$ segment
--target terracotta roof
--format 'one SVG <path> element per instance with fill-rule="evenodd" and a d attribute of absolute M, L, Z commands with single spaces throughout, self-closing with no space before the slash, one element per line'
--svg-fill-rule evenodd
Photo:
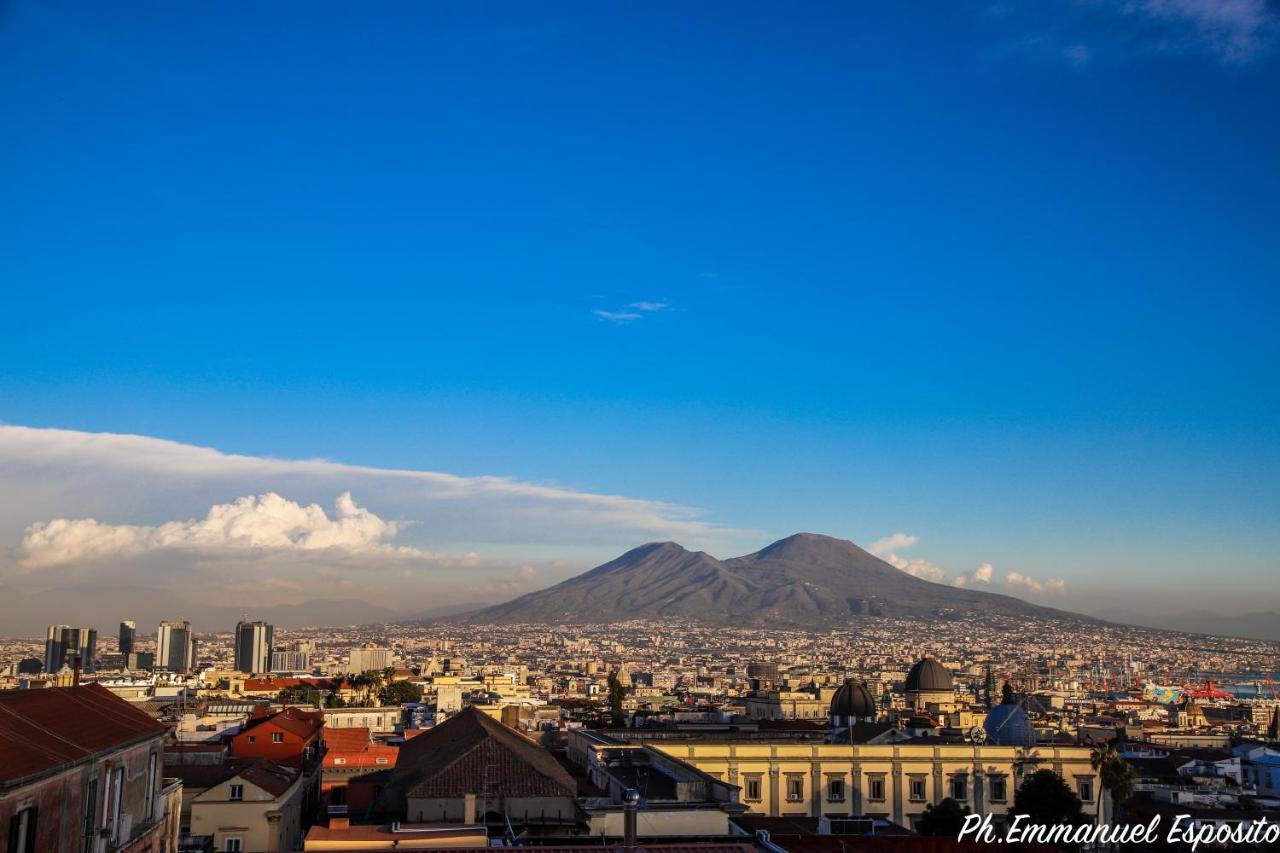
<path fill-rule="evenodd" d="M 299 776 L 299 771 L 295 768 L 277 764 L 263 759 L 258 759 L 246 765 L 236 775 L 240 778 L 270 793 L 275 797 L 281 796 L 296 782 Z"/>
<path fill-rule="evenodd" d="M 337 685 L 333 679 L 325 678 L 280 677 L 270 677 L 268 678 L 246 678 L 243 683 L 242 692 L 277 692 L 288 687 L 309 687 L 324 691 L 335 689 Z"/>
<path fill-rule="evenodd" d="M 316 712 L 311 712 L 295 707 L 289 707 L 270 716 L 253 719 L 247 722 L 240 733 L 252 731 L 263 725 L 272 724 L 299 737 L 306 739 L 314 735 L 323 728 L 323 717 Z"/>
<path fill-rule="evenodd" d="M 326 727 L 324 731 L 324 741 L 329 752 L 357 751 L 369 746 L 371 741 L 370 730 L 366 727 L 342 728 L 330 728 Z"/>
<path fill-rule="evenodd" d="M 0 692 L 0 788 L 26 778 L 46 773 L 151 737 L 159 737 L 166 731 L 165 726 L 100 685 L 92 684 L 83 686 Z"/>
<path fill-rule="evenodd" d="M 266 791 L 276 798 L 283 794 L 298 780 L 299 771 L 295 768 L 279 765 L 262 757 L 231 759 L 221 764 L 199 765 L 165 764 L 164 775 L 181 779 L 185 789 L 202 792 L 237 777 Z"/>
<path fill-rule="evenodd" d="M 401 745 L 392 779 L 384 796 L 384 804 L 388 809 L 402 813 L 408 796 L 454 798 L 481 791 L 486 765 L 495 767 L 495 793 L 502 797 L 533 796 L 575 796 L 577 786 L 574 780 L 547 750 L 525 736 L 469 706 L 457 715 Z"/>

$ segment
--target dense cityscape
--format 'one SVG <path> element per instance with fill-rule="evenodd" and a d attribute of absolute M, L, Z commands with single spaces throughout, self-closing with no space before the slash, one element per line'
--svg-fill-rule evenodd
<path fill-rule="evenodd" d="M 283 630 L 246 619 L 228 632 L 198 633 L 184 620 L 166 621 L 150 632 L 125 619 L 116 632 L 51 625 L 45 638 L 4 640 L 0 706 L 65 742 L 105 721 L 124 726 L 105 766 L 122 765 L 128 779 L 101 834 L 111 849 L 138 849 L 144 835 L 161 849 L 194 851 L 427 849 L 500 843 L 555 846 L 609 843 L 752 845 L 767 851 L 814 850 L 923 835 L 956 837 L 969 814 L 981 816 L 1003 833 L 1017 813 L 1037 813 L 1031 799 L 1062 800 L 1062 821 L 1145 823 L 1186 813 L 1195 828 L 1263 826 L 1280 818 L 1280 703 L 1273 676 L 1280 647 L 1265 641 L 1171 633 L 1109 624 L 988 617 L 963 620 L 865 619 L 844 630 L 711 629 L 687 622 L 641 621 L 596 626 L 409 624 Z M 42 779 L 27 791 L 40 815 L 68 808 L 61 791 L 84 770 L 53 751 L 39 756 Z M 1054 781 L 1058 793 L 1034 792 Z"/>

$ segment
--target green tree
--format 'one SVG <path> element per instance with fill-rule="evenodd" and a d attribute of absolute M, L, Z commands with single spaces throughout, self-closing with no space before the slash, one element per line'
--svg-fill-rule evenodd
<path fill-rule="evenodd" d="M 1100 820 L 1105 823 L 1111 815 L 1106 814 L 1106 805 L 1108 800 L 1112 810 L 1126 801 L 1133 794 L 1136 782 L 1136 775 L 1131 765 L 1108 744 L 1100 744 L 1093 747 L 1091 754 L 1091 764 L 1099 774 L 1100 783 L 1104 793 L 1104 813 L 1100 815 Z"/>
<path fill-rule="evenodd" d="M 1011 815 L 1026 814 L 1029 823 L 1047 826 L 1064 823 L 1076 825 L 1084 821 L 1081 801 L 1058 774 L 1048 769 L 1041 769 L 1027 777 L 1016 792 L 1013 806 L 1010 810 Z"/>
<path fill-rule="evenodd" d="M 379 693 L 379 698 L 383 705 L 388 706 L 420 702 L 422 698 L 422 689 L 408 681 L 395 681 L 384 686 Z"/>
<path fill-rule="evenodd" d="M 608 701 L 611 724 L 615 727 L 622 727 L 625 722 L 625 714 L 623 708 L 623 701 L 626 691 L 616 671 L 609 674 L 608 681 Z"/>
<path fill-rule="evenodd" d="M 314 705 L 319 706 L 322 700 L 321 693 L 316 689 L 303 685 L 297 685 L 282 689 L 278 695 L 277 700 L 281 705 Z"/>
<path fill-rule="evenodd" d="M 921 835 L 957 838 L 963 825 L 965 817 L 971 813 L 967 806 L 963 806 L 953 798 L 947 797 L 936 805 L 928 805 L 919 820 L 916 828 Z"/>

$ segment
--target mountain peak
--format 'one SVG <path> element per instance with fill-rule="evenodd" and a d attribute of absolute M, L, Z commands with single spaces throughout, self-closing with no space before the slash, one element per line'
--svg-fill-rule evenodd
<path fill-rule="evenodd" d="M 751 556 L 755 558 L 768 558 L 807 562 L 842 560 L 866 553 L 852 542 L 821 534 L 801 532 L 772 543 Z"/>
<path fill-rule="evenodd" d="M 895 568 L 847 540 L 811 533 L 796 533 L 749 555 L 722 560 L 700 551 L 691 551 L 674 542 L 650 542 L 581 575 L 465 617 L 473 623 L 603 624 L 642 618 L 670 618 L 724 625 L 755 624 L 809 626 L 835 626 L 863 617 L 983 613 L 1071 617 L 1007 596 L 927 582 Z"/>
<path fill-rule="evenodd" d="M 671 541 L 663 541 L 661 542 L 651 542 L 636 547 L 622 554 L 618 559 L 622 560 L 630 558 L 637 558 L 669 554 L 679 554 L 692 553 L 678 543 Z"/>

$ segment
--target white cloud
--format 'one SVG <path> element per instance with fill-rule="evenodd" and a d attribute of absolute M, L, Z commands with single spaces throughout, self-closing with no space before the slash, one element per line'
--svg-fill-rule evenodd
<path fill-rule="evenodd" d="M 203 518 L 168 522 L 158 526 L 105 524 L 91 518 L 74 519 L 58 518 L 28 526 L 20 545 L 22 567 L 28 570 L 81 561 L 131 556 L 153 551 L 189 551 L 210 556 L 256 552 L 285 552 L 332 551 L 351 556 L 390 556 L 431 559 L 436 556 L 416 548 L 389 544 L 399 527 L 357 505 L 349 492 L 337 498 L 332 520 L 319 504 L 302 505 L 273 492 L 257 496 L 248 496 L 211 507 Z"/>
<path fill-rule="evenodd" d="M 971 583 L 979 583 L 988 584 L 991 582 L 994 572 L 994 568 L 990 563 L 984 562 L 971 572 L 957 576 L 952 582 L 956 587 L 964 587 Z"/>
<path fill-rule="evenodd" d="M 600 319 L 619 324 L 625 324 L 644 319 L 646 315 L 670 310 L 671 306 L 667 301 L 661 301 L 641 300 L 627 304 L 624 308 L 612 311 L 600 309 L 593 310 L 592 314 Z"/>
<path fill-rule="evenodd" d="M 1057 592 L 1065 589 L 1065 581 L 1060 577 L 1051 578 L 1043 582 L 1018 572 L 1014 571 L 1006 574 L 1005 579 L 1006 585 L 1036 593 Z"/>
<path fill-rule="evenodd" d="M 919 537 L 902 533 L 895 533 L 871 543 L 866 550 L 875 556 L 882 557 L 892 553 L 896 550 L 910 547 L 918 543 Z"/>
<path fill-rule="evenodd" d="M 244 598 L 232 585 L 273 577 L 275 586 L 263 586 L 272 602 L 329 596 L 334 588 L 404 609 L 465 594 L 467 584 L 517 577 L 534 584 L 520 565 L 546 566 L 549 582 L 604 561 L 642 542 L 673 540 L 701 549 L 733 550 L 756 539 L 755 532 L 717 526 L 702 519 L 698 510 L 675 504 L 490 476 L 464 477 L 433 471 L 377 468 L 320 460 L 292 460 L 235 454 L 144 436 L 0 426 L 0 581 L 22 574 L 22 589 L 67 588 L 70 596 L 85 581 L 150 591 L 177 584 L 185 596 L 238 605 Z M 359 504 L 344 497 L 333 510 L 334 495 L 356 494 Z M 465 560 L 465 579 L 454 569 Z"/>
<path fill-rule="evenodd" d="M 932 562 L 922 559 L 906 559 L 894 554 L 888 554 L 883 559 L 900 570 L 912 575 L 932 582 L 941 583 L 946 581 L 946 571 Z"/>
<path fill-rule="evenodd" d="M 919 540 L 917 536 L 900 533 L 895 533 L 875 541 L 867 548 L 868 552 L 882 559 L 900 570 L 917 577 L 934 582 L 946 582 L 946 571 L 926 559 L 908 559 L 895 554 L 896 550 L 908 548 L 917 544 Z"/>
<path fill-rule="evenodd" d="M 617 323 L 626 323 L 641 319 L 644 315 L 634 312 L 615 312 L 603 310 L 593 310 L 593 314 L 601 319 Z"/>

